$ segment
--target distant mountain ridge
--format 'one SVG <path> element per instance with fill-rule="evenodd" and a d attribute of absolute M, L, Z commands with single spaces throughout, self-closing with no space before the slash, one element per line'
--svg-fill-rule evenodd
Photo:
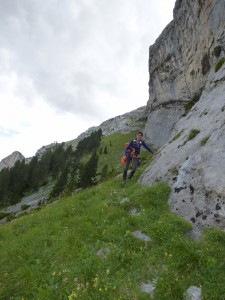
<path fill-rule="evenodd" d="M 90 128 L 86 131 L 77 137 L 78 140 L 80 140 L 101 128 L 103 136 L 105 136 L 118 132 L 123 133 L 127 133 L 131 131 L 141 129 L 139 128 L 146 124 L 145 123 L 147 119 L 147 115 L 146 106 L 143 106 L 124 114 L 109 119 L 101 123 L 99 126 Z"/>
<path fill-rule="evenodd" d="M 103 122 L 98 126 L 94 126 L 88 129 L 82 133 L 76 138 L 74 140 L 65 142 L 66 147 L 72 144 L 75 149 L 78 142 L 101 128 L 104 136 L 106 136 L 118 132 L 127 133 L 133 130 L 140 130 L 145 124 L 147 117 L 146 106 L 143 106 L 124 114 L 109 119 Z M 14 151 L 14 152 L 5 158 L 0 162 L 0 172 L 4 168 L 10 168 L 14 166 L 17 161 L 21 161 L 25 159 L 25 157 L 18 151 Z M 44 154 L 47 150 L 52 149 L 57 146 L 56 142 L 43 146 L 36 151 L 36 156 L 40 156 Z M 26 158 L 28 162 L 32 158 Z"/>
<path fill-rule="evenodd" d="M 78 137 L 70 141 L 65 141 L 65 147 L 72 145 L 75 149 L 78 142 L 87 137 L 92 133 L 101 129 L 103 136 L 107 136 L 111 134 L 119 132 L 124 134 L 126 133 L 144 128 L 147 118 L 147 106 L 141 106 L 141 107 L 121 115 L 114 117 L 102 122 L 99 126 L 94 126 L 89 128 L 85 131 L 81 133 Z M 36 155 L 39 156 L 45 153 L 49 149 L 54 148 L 58 143 L 52 143 L 49 145 L 43 146 L 37 150 Z"/>

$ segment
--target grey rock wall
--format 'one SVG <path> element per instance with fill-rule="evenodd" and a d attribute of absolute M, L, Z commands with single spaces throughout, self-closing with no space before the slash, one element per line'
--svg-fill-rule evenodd
<path fill-rule="evenodd" d="M 177 123 L 171 138 L 160 150 L 160 152 L 151 165 L 143 174 L 140 179 L 140 183 L 149 185 L 158 180 L 162 180 L 168 182 L 171 186 L 172 190 L 169 201 L 172 210 L 178 213 L 194 224 L 194 227 L 210 226 L 215 225 L 225 229 L 225 125 L 225 64 L 222 69 L 211 78 L 200 99 L 192 109 L 187 116 L 183 117 Z M 199 132 L 194 138 L 189 140 L 189 135 L 192 129 L 197 129 Z"/>
<path fill-rule="evenodd" d="M 168 26 L 156 42 L 150 49 L 150 83 L 148 108 L 149 114 L 145 130 L 145 134 L 151 142 L 161 147 L 158 155 L 139 179 L 140 183 L 149 185 L 158 180 L 167 181 L 171 186 L 171 192 L 169 202 L 172 210 L 191 222 L 195 231 L 205 226 L 218 226 L 225 231 L 225 85 L 225 63 L 217 72 L 215 68 L 220 59 L 225 57 L 225 0 L 208 1 L 193 1 L 184 0 L 177 2 L 174 10 L 175 18 Z M 189 112 L 185 114 L 181 104 L 194 100 L 195 104 Z M 190 132 L 196 131 L 196 136 L 190 139 Z"/>
<path fill-rule="evenodd" d="M 160 147 L 167 141 L 171 134 L 176 123 L 185 112 L 185 104 L 190 101 L 197 102 L 199 99 L 206 84 L 210 70 L 214 69 L 216 64 L 225 54 L 225 36 L 224 32 L 225 16 L 225 0 L 206 0 L 202 1 L 196 0 L 180 0 L 176 2 L 174 10 L 174 20 L 167 26 L 159 37 L 149 50 L 149 100 L 147 105 L 149 114 L 148 120 L 144 132 L 147 139 L 156 147 Z"/>

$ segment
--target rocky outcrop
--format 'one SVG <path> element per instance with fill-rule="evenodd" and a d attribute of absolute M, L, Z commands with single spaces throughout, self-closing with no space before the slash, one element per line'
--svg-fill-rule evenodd
<path fill-rule="evenodd" d="M 38 157 L 42 156 L 46 151 L 51 149 L 53 150 L 60 144 L 56 142 L 55 142 L 53 143 L 52 143 L 48 145 L 43 146 L 39 149 L 37 150 L 35 155 Z"/>
<path fill-rule="evenodd" d="M 0 171 L 5 168 L 12 168 L 18 160 L 19 161 L 23 161 L 25 158 L 20 152 L 16 151 L 15 150 L 12 154 L 4 158 L 0 163 Z"/>
<path fill-rule="evenodd" d="M 225 228 L 225 178 L 224 174 L 225 158 L 225 76 L 225 64 L 222 70 L 212 76 L 200 99 L 191 110 L 188 115 L 180 119 L 175 128 L 171 138 L 160 150 L 160 152 L 154 160 L 152 165 L 145 171 L 139 180 L 144 184 L 152 184 L 159 179 L 171 183 L 172 191 L 169 200 L 172 210 L 178 213 L 193 223 L 194 226 L 216 225 Z"/>
<path fill-rule="evenodd" d="M 158 148 L 162 146 L 169 138 L 173 130 L 176 123 L 185 112 L 185 105 L 190 102 L 194 103 L 198 101 L 206 84 L 210 70 L 214 70 L 216 65 L 221 58 L 225 56 L 225 36 L 224 32 L 225 14 L 225 2 L 222 0 L 190 0 L 177 0 L 174 9 L 174 19 L 164 30 L 155 43 L 149 50 L 149 72 L 150 76 L 149 85 L 149 98 L 148 105 L 149 117 L 146 125 L 145 136 Z"/>
<path fill-rule="evenodd" d="M 148 142 L 150 141 L 156 146 L 161 147 L 159 155 L 155 158 L 152 165 L 144 172 L 139 181 L 144 184 L 151 184 L 158 180 L 167 181 L 171 186 L 172 190 L 169 201 L 171 209 L 192 222 L 194 230 L 204 226 L 218 226 L 225 229 L 225 179 L 224 175 L 225 155 L 225 67 L 223 63 L 225 55 L 225 33 L 224 29 L 225 19 L 225 2 L 221 0 L 211 1 L 184 0 L 177 1 L 174 10 L 174 19 L 166 28 L 156 42 L 150 49 L 149 70 L 150 74 L 148 107 L 149 115 L 144 132 Z M 189 113 L 185 107 L 186 103 L 193 105 Z"/>
<path fill-rule="evenodd" d="M 137 109 L 127 113 L 123 114 L 107 120 L 102 123 L 98 126 L 89 128 L 89 129 L 77 137 L 78 142 L 79 141 L 88 136 L 93 132 L 98 130 L 101 129 L 102 131 L 103 136 L 111 135 L 112 134 L 118 132 L 123 133 L 127 133 L 131 131 L 138 130 L 142 129 L 147 119 L 147 113 L 146 106 L 141 106 L 143 107 L 137 108 Z"/>

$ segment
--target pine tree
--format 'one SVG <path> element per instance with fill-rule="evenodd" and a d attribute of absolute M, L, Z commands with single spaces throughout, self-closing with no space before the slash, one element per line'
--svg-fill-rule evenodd
<path fill-rule="evenodd" d="M 55 197 L 60 195 L 64 190 L 67 184 L 68 178 L 68 172 L 69 168 L 68 165 L 67 165 L 62 172 L 59 177 L 51 193 L 51 197 Z"/>
<path fill-rule="evenodd" d="M 108 154 L 108 150 L 106 145 L 104 149 L 104 154 Z"/>
<path fill-rule="evenodd" d="M 80 187 L 85 187 L 93 185 L 95 182 L 97 169 L 98 163 L 98 157 L 96 153 L 97 152 L 94 152 L 89 161 L 85 164 L 83 166 L 80 173 Z"/>
<path fill-rule="evenodd" d="M 102 169 L 101 174 L 101 180 L 105 180 L 107 176 L 108 170 L 108 166 L 109 165 L 105 164 Z"/>

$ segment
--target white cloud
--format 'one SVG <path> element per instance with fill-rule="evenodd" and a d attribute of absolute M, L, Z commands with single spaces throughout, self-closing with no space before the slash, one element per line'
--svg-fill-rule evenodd
<path fill-rule="evenodd" d="M 0 160 L 15 150 L 21 151 L 26 157 L 34 155 L 37 149 L 46 144 L 56 141 L 61 142 L 76 138 L 81 133 L 91 126 L 99 125 L 103 121 L 115 116 L 132 110 L 147 103 L 148 97 L 148 49 L 171 19 L 175 0 L 159 0 L 155 2 L 147 0 L 116 0 L 112 1 L 98 0 L 60 0 L 44 1 L 34 0 L 0 0 L 0 97 L 1 101 L 0 122 L 0 137 L 1 141 Z"/>

